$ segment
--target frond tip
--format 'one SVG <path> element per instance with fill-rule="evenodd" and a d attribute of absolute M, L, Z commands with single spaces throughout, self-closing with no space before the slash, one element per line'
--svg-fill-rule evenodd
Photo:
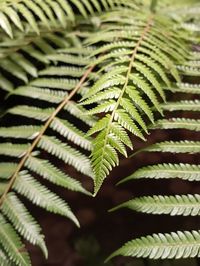
<path fill-rule="evenodd" d="M 165 234 L 157 234 L 149 235 L 146 237 L 139 238 L 126 243 L 125 245 L 109 256 L 106 262 L 116 256 L 122 255 L 123 256 L 128 256 L 140 258 L 161 259 L 170 259 L 189 258 L 200 257 L 200 231 L 185 231 L 183 232 L 179 231 Z"/>

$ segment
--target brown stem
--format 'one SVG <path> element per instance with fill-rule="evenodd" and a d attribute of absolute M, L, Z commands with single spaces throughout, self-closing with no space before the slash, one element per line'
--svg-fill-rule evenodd
<path fill-rule="evenodd" d="M 4 201 L 6 196 L 12 187 L 20 171 L 24 165 L 26 161 L 34 149 L 37 145 L 43 135 L 53 120 L 57 115 L 65 106 L 69 101 L 77 92 L 81 87 L 82 85 L 94 68 L 94 66 L 91 66 L 84 74 L 77 85 L 76 86 L 71 92 L 69 95 L 66 95 L 62 102 L 61 102 L 48 119 L 42 128 L 38 135 L 34 140 L 32 144 L 27 151 L 20 161 L 15 171 L 7 185 L 5 190 L 0 199 L 0 206 L 2 205 Z"/>

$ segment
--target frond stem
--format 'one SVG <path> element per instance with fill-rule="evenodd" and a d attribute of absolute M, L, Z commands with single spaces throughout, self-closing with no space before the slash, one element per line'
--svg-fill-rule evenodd
<path fill-rule="evenodd" d="M 1 207 L 6 197 L 6 196 L 12 187 L 18 175 L 25 163 L 28 158 L 31 154 L 34 149 L 37 145 L 40 140 L 50 125 L 53 120 L 57 115 L 65 106 L 69 101 L 77 92 L 81 87 L 84 82 L 87 78 L 90 73 L 91 73 L 95 66 L 94 65 L 89 68 L 86 71 L 82 77 L 79 82 L 76 86 L 71 92 L 70 94 L 66 95 L 62 102 L 61 102 L 48 119 L 35 139 L 32 144 L 27 151 L 20 161 L 14 173 L 10 179 L 7 186 L 0 199 L 0 207 Z"/>

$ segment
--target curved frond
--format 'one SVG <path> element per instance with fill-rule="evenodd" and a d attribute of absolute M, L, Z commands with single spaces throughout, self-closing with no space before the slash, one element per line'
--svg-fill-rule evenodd
<path fill-rule="evenodd" d="M 131 241 L 126 244 L 121 248 L 112 254 L 109 259 L 119 255 L 156 259 L 191 258 L 199 256 L 199 237 L 200 235 L 198 231 L 184 232 L 178 231 L 177 233 L 161 234 L 156 234 Z M 148 129 L 160 129 L 158 130 L 172 129 L 176 129 L 189 130 L 192 138 L 194 133 L 199 131 L 199 120 L 192 117 L 200 112 L 199 99 L 198 100 L 199 89 L 199 85 L 185 82 L 174 85 L 166 88 L 175 94 L 176 101 L 165 102 L 161 105 L 168 118 L 158 119 L 154 125 L 149 125 Z M 185 216 L 199 216 L 199 194 L 178 195 L 173 196 L 165 195 L 141 196 L 120 204 L 112 209 L 111 211 L 117 210 L 121 208 L 128 208 L 134 211 L 150 214 L 161 215 L 169 215 L 174 216 L 178 215 Z M 180 163 L 178 156 L 173 159 L 174 163 L 162 163 L 144 166 L 135 171 L 133 174 L 119 182 L 119 184 L 130 180 L 135 180 L 143 178 L 156 179 L 170 179 L 177 178 L 188 181 L 199 181 L 200 166 L 198 164 Z M 200 152 L 199 140 L 195 137 L 190 140 L 185 139 L 181 140 L 168 140 L 149 145 L 136 151 L 132 156 L 142 152 L 149 152 L 181 154 L 196 155 Z M 196 76 L 198 72 L 185 72 L 184 75 Z M 168 131 L 169 135 L 176 139 L 174 132 Z M 176 158 L 179 161 L 176 163 Z M 184 100 L 188 98 L 190 100 Z"/>
<path fill-rule="evenodd" d="M 199 240 L 200 238 L 199 231 L 185 231 L 183 232 L 179 231 L 168 234 L 170 233 L 164 234 L 155 234 L 133 240 L 128 242 L 121 248 L 112 254 L 108 259 L 108 260 L 118 255 L 129 256 L 140 258 L 163 259 L 170 258 L 170 259 L 174 258 L 178 259 L 179 258 L 193 258 L 199 256 Z"/>
<path fill-rule="evenodd" d="M 165 100 L 165 94 L 160 81 L 164 82 L 168 87 L 170 84 L 170 76 L 180 81 L 178 72 L 176 68 L 176 61 L 184 61 L 187 55 L 186 45 L 178 33 L 173 32 L 171 37 L 160 33 L 166 30 L 170 31 L 172 25 L 170 21 L 161 22 L 161 18 L 147 14 L 143 14 L 143 18 L 137 19 L 137 14 L 132 12 L 134 19 L 130 19 L 131 11 L 124 14 L 116 11 L 108 14 L 103 19 L 103 30 L 91 36 L 87 39 L 87 43 L 97 45 L 101 43 L 100 47 L 93 51 L 92 55 L 98 57 L 91 63 L 100 66 L 99 72 L 101 75 L 84 97 L 82 104 L 96 106 L 88 111 L 88 114 L 101 114 L 101 117 L 94 127 L 89 131 L 89 135 L 96 134 L 95 140 L 93 141 L 92 162 L 95 175 L 95 194 L 97 193 L 103 181 L 114 166 L 119 164 L 118 152 L 127 155 L 126 149 L 123 145 L 131 147 L 122 141 L 120 137 L 113 132 L 113 125 L 117 124 L 119 128 L 140 138 L 145 141 L 145 133 L 148 133 L 147 126 L 145 122 L 144 113 L 151 122 L 154 122 L 153 107 L 162 114 L 162 110 L 159 101 Z M 165 42 L 169 43 L 169 50 L 165 49 Z M 177 54 L 177 46 L 181 48 Z"/>

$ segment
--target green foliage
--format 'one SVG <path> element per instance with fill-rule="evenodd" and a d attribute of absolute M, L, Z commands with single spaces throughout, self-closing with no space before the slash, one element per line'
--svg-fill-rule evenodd
<path fill-rule="evenodd" d="M 180 232 L 168 234 L 156 234 L 131 241 L 126 244 L 121 248 L 112 254 L 110 258 L 119 255 L 138 257 L 147 257 L 153 259 L 173 259 L 199 257 L 199 231 L 184 232 Z M 199 205 L 200 199 L 198 194 L 189 194 L 187 195 L 158 195 L 138 197 L 114 207 L 111 211 L 117 210 L 121 208 L 128 208 L 134 211 L 150 214 L 161 215 L 161 214 L 175 216 L 199 216 Z M 199 181 L 199 176 L 200 170 L 198 164 L 189 164 L 185 162 L 183 163 L 166 163 L 154 165 L 147 165 L 138 169 L 131 175 L 120 181 L 119 184 L 128 181 L 146 178 L 153 179 L 170 179 L 175 178 L 182 179 L 186 181 Z M 198 98 L 190 101 L 184 100 L 184 102 L 179 95 L 180 100 L 173 101 L 165 103 L 161 106 L 169 118 L 158 120 L 154 126 L 150 125 L 150 129 L 158 129 L 162 130 L 171 129 L 171 130 L 178 129 L 194 131 L 199 132 L 199 121 L 196 119 L 184 118 L 185 111 L 189 111 L 198 114 L 200 110 L 198 107 Z M 150 145 L 135 152 L 134 156 L 142 152 L 154 152 L 176 154 L 199 154 L 199 141 L 186 140 L 175 141 L 171 140 L 157 143 Z M 181 88 L 187 88 L 180 91 L 186 96 L 193 94 L 198 95 L 199 92 L 189 90 L 195 87 L 195 85 L 186 83 L 175 89 L 174 94 L 179 93 Z M 176 118 L 173 116 L 178 110 L 179 112 Z"/>
<path fill-rule="evenodd" d="M 48 253 L 40 227 L 23 202 L 24 197 L 36 205 L 49 211 L 67 217 L 79 226 L 79 223 L 68 204 L 58 195 L 48 188 L 48 182 L 66 189 L 91 195 L 75 177 L 79 174 L 92 178 L 94 182 L 94 195 L 96 195 L 104 180 L 113 168 L 119 164 L 121 155 L 128 157 L 136 138 L 146 141 L 152 130 L 184 129 L 199 133 L 200 127 L 199 119 L 184 117 L 181 112 L 191 111 L 197 114 L 200 110 L 198 95 L 200 90 L 198 82 L 200 55 L 190 47 L 200 41 L 196 29 L 199 24 L 199 3 L 195 1 L 172 1 L 110 0 L 34 0 L 0 0 L 0 87 L 2 98 L 0 133 L 0 153 L 1 157 L 0 172 L 0 265 L 31 265 L 29 256 L 23 244 L 22 238 L 40 247 L 46 257 Z M 199 231 L 180 232 L 169 234 L 156 234 L 131 241 L 110 256 L 122 255 L 157 259 L 174 258 L 191 258 L 199 255 Z M 122 204 L 115 208 L 127 207 L 136 211 L 153 214 L 186 215 L 199 216 L 199 195 L 190 194 L 170 196 L 156 195 L 137 198 Z M 152 165 L 144 165 L 129 177 L 119 182 L 144 178 L 155 179 L 178 178 L 190 181 L 199 181 L 200 166 L 196 164 L 180 163 L 156 163 Z M 200 141 L 186 139 L 177 141 L 172 139 L 150 145 L 135 152 L 134 156 L 140 152 L 179 153 L 198 154 L 200 150 Z M 69 171 L 59 165 L 68 165 L 74 171 Z M 175 102 L 171 97 L 173 93 L 176 97 Z M 180 93 L 187 95 L 183 100 Z M 195 77 L 194 83 L 190 81 Z"/>
<path fill-rule="evenodd" d="M 145 134 L 148 133 L 146 119 L 144 113 L 150 121 L 154 123 L 153 107 L 162 114 L 162 111 L 158 99 L 160 98 L 165 101 L 165 94 L 162 85 L 170 86 L 170 78 L 174 78 L 177 82 L 180 80 L 175 63 L 184 61 L 188 53 L 184 42 L 178 31 L 173 31 L 173 23 L 169 20 L 156 16 L 154 17 L 147 12 L 140 15 L 136 12 L 132 12 L 134 19 L 129 19 L 130 13 L 125 14 L 116 11 L 104 16 L 103 30 L 89 37 L 87 43 L 96 45 L 101 42 L 101 47 L 96 49 L 92 54 L 99 57 L 91 63 L 95 65 L 100 65 L 100 70 L 101 76 L 98 80 L 85 95 L 83 103 L 85 105 L 97 104 L 87 112 L 92 115 L 103 114 L 103 116 L 89 132 L 89 135 L 98 133 L 93 142 L 92 163 L 95 175 L 95 195 L 101 186 L 103 181 L 113 167 L 119 164 L 119 158 L 117 152 L 127 156 L 126 146 L 133 148 L 128 135 L 129 132 L 145 141 Z M 159 34 L 165 32 L 172 32 L 171 35 Z M 169 43 L 167 50 L 165 47 L 165 43 Z M 177 54 L 177 46 L 179 50 Z"/>
<path fill-rule="evenodd" d="M 170 234 L 154 234 L 151 236 L 143 237 L 129 242 L 124 246 L 120 249 L 113 253 L 109 259 L 117 255 L 129 256 L 146 258 L 148 257 L 151 259 L 162 259 L 171 258 L 169 259 L 176 258 L 176 259 L 183 258 L 188 258 L 199 257 L 199 231 L 191 231 L 193 232 L 185 231 L 183 232 L 179 231 L 178 232 L 174 232 Z"/>

